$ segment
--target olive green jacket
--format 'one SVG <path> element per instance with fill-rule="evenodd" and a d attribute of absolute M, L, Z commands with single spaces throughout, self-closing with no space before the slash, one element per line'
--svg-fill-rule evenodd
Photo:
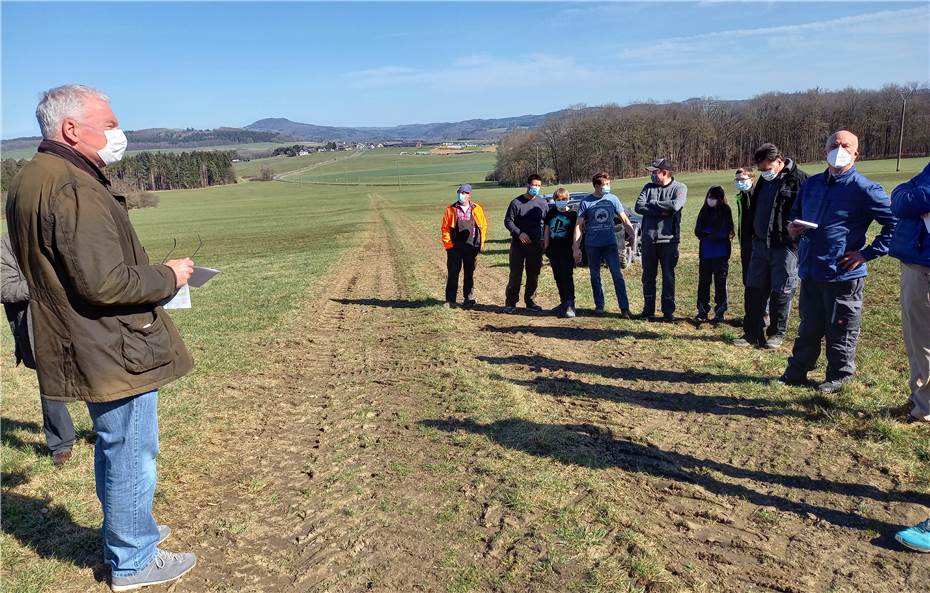
<path fill-rule="evenodd" d="M 16 175 L 9 190 L 6 215 L 13 250 L 28 284 L 34 335 L 34 351 L 40 390 L 47 399 L 107 402 L 154 390 L 190 372 L 194 363 L 169 315 L 157 304 L 175 293 L 176 278 L 170 267 L 151 264 L 130 222 L 124 200 L 108 191 L 109 183 L 94 164 L 63 144 L 44 140 L 37 155 Z"/>

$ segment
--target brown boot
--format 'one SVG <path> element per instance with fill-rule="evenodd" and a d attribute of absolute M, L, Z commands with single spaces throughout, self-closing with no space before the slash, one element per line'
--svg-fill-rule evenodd
<path fill-rule="evenodd" d="M 71 458 L 72 454 L 72 449 L 66 449 L 53 453 L 53 464 L 57 467 L 61 467 Z"/>

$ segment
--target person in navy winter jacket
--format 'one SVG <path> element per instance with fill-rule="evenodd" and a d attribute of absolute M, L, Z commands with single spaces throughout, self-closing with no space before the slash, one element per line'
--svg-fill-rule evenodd
<path fill-rule="evenodd" d="M 699 240 L 699 272 L 696 322 L 707 322 L 710 309 L 710 286 L 713 281 L 715 304 L 713 322 L 722 322 L 728 304 L 727 281 L 731 251 L 731 242 L 735 234 L 732 211 L 726 200 L 724 189 L 720 186 L 713 186 L 708 189 L 704 204 L 698 215 L 695 227 L 695 234 Z"/>
<path fill-rule="evenodd" d="M 860 330 L 864 283 L 867 272 L 866 263 L 887 253 L 897 221 L 891 209 L 891 201 L 881 185 L 863 176 L 855 167 L 858 151 L 858 138 L 849 131 L 842 130 L 831 135 L 825 146 L 828 170 L 809 178 L 803 183 L 793 206 L 788 229 L 794 239 L 799 239 L 798 258 L 801 292 L 799 302 L 800 324 L 792 355 L 780 381 L 789 384 L 806 384 L 807 373 L 814 369 L 820 354 L 821 340 L 826 337 L 827 379 L 817 387 L 823 394 L 837 391 L 855 372 L 855 353 Z M 866 246 L 866 231 L 874 220 L 883 226 L 870 245 Z M 799 221 L 816 224 L 816 228 L 806 226 Z"/>

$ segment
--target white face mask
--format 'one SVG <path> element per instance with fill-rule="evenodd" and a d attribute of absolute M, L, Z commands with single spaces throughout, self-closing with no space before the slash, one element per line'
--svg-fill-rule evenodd
<path fill-rule="evenodd" d="M 763 171 L 761 172 L 761 176 L 764 180 L 768 181 L 772 181 L 778 175 L 775 171 L 770 169 L 770 170 Z"/>
<path fill-rule="evenodd" d="M 841 147 L 837 147 L 830 151 L 827 156 L 827 162 L 832 167 L 841 169 L 846 167 L 852 163 L 853 161 L 852 155 L 845 149 Z"/>
<path fill-rule="evenodd" d="M 718 203 L 718 200 L 713 198 L 709 198 L 705 201 L 709 207 L 716 207 Z"/>
<path fill-rule="evenodd" d="M 106 166 L 117 162 L 121 160 L 127 147 L 128 141 L 122 130 L 118 128 L 103 131 L 107 141 L 105 146 L 96 152 Z"/>

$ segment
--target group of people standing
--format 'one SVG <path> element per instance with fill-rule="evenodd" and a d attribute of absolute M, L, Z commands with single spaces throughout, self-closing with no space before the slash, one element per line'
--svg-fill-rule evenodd
<path fill-rule="evenodd" d="M 728 306 L 727 281 L 732 240 L 738 237 L 744 290 L 743 335 L 734 341 L 734 346 L 779 349 L 785 341 L 794 296 L 800 283 L 800 324 L 787 367 L 775 383 L 805 386 L 825 344 L 826 378 L 815 387 L 824 394 L 837 391 L 856 374 L 855 356 L 860 333 L 867 262 L 889 253 L 901 261 L 901 298 L 903 333 L 911 372 L 908 422 L 930 422 L 930 166 L 888 196 L 882 186 L 857 171 L 858 137 L 843 129 L 831 135 L 825 145 L 826 170 L 810 176 L 771 142 L 761 145 L 753 156 L 753 165 L 735 170 L 736 222 L 723 186 L 709 187 L 693 230 L 700 242 L 696 323 L 722 321 Z M 510 201 L 503 224 L 511 235 L 509 258 L 510 277 L 505 294 L 505 313 L 514 313 L 525 272 L 523 299 L 527 310 L 542 311 L 535 297 L 544 254 L 548 256 L 561 300 L 554 313 L 567 319 L 576 316 L 572 270 L 586 255 L 597 316 L 605 314 L 601 267 L 606 264 L 612 276 L 621 318 L 632 318 L 618 251 L 617 222 L 623 226 L 625 240 L 634 241 L 634 230 L 620 200 L 611 191 L 609 173 L 599 172 L 592 177 L 593 191 L 581 200 L 576 211 L 570 208 L 568 190 L 558 187 L 550 204 L 540 196 L 543 180 L 535 174 L 528 177 L 525 192 Z M 641 215 L 643 309 L 638 318 L 672 322 L 676 308 L 675 285 L 681 233 L 681 213 L 687 198 L 687 187 L 673 176 L 674 167 L 668 159 L 656 159 L 647 168 L 651 177 L 636 199 L 634 211 Z M 449 264 L 445 306 L 455 306 L 460 244 L 453 238 L 468 210 L 475 213 L 474 225 L 483 245 L 488 229 L 481 206 L 471 200 L 471 186 L 463 185 L 442 223 Z M 896 534 L 899 541 L 910 548 L 930 553 L 930 520 Z M 474 306 L 473 283 L 474 261 L 481 247 L 472 248 L 466 273 L 465 304 Z M 878 233 L 867 246 L 866 233 L 873 221 L 881 225 Z M 657 279 L 661 267 L 662 291 L 658 304 Z M 710 304 L 710 285 L 714 285 L 714 306 Z"/>

